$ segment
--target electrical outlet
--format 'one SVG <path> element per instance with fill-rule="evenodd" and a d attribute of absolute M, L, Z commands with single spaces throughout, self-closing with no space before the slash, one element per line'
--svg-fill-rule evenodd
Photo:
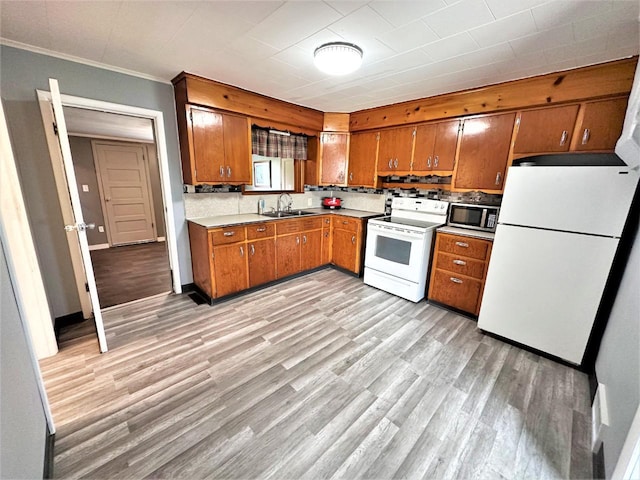
<path fill-rule="evenodd" d="M 310 207 L 312 206 L 313 199 L 312 198 L 308 198 L 307 201 L 307 206 Z"/>
<path fill-rule="evenodd" d="M 98 225 L 98 231 L 102 233 L 104 233 L 105 229 L 104 231 L 104 226 L 100 225 L 99 227 Z"/>
<path fill-rule="evenodd" d="M 82 187 L 82 191 L 85 192 L 89 192 L 89 186 L 85 184 L 83 184 Z"/>

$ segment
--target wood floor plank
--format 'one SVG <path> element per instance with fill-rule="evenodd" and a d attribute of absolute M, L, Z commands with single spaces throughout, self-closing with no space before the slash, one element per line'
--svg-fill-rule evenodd
<path fill-rule="evenodd" d="M 589 390 L 586 375 L 482 334 L 474 321 L 425 302 L 412 303 L 363 284 L 361 280 L 331 269 L 326 269 L 211 306 L 195 304 L 187 295 L 158 296 L 105 310 L 104 319 L 110 351 L 99 355 L 95 330 L 90 321 L 63 329 L 59 354 L 40 362 L 56 425 L 55 477 L 61 478 L 337 478 L 456 478 L 507 479 L 560 477 L 587 478 L 591 475 Z"/>

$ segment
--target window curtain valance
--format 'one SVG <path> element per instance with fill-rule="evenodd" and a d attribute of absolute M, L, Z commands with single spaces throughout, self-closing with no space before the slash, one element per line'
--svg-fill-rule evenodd
<path fill-rule="evenodd" d="M 252 126 L 252 153 L 264 156 L 284 158 L 293 158 L 299 160 L 307 160 L 307 136 L 294 134 L 287 132 L 279 132 L 272 129 L 266 129 L 255 126 Z"/>

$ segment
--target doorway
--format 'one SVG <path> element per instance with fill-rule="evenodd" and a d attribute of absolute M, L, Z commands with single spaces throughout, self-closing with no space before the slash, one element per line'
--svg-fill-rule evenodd
<path fill-rule="evenodd" d="M 171 272 L 165 238 L 165 222 L 162 213 L 162 191 L 155 143 L 143 143 L 139 141 L 109 140 L 94 137 L 102 130 L 95 128 L 90 132 L 85 124 L 81 134 L 76 123 L 77 114 L 74 109 L 64 108 L 77 184 L 85 222 L 96 227 L 87 230 L 87 235 L 100 306 L 104 309 L 148 297 L 171 292 Z M 113 128 L 112 137 L 127 136 L 127 129 L 123 126 L 120 130 Z M 115 116 L 110 119 L 114 126 L 128 120 Z M 89 116 L 83 111 L 82 120 L 92 122 Z M 153 140 L 150 120 L 148 139 Z"/>
<path fill-rule="evenodd" d="M 58 194 L 67 231 L 77 230 L 79 234 L 67 236 L 77 288 L 82 306 L 82 316 L 86 319 L 94 317 L 101 351 L 106 352 L 107 348 L 92 262 L 89 253 L 86 234 L 86 229 L 92 225 L 83 222 L 73 164 L 70 159 L 71 155 L 65 122 L 60 125 L 60 132 L 57 131 L 55 119 L 63 122 L 63 108 L 72 107 L 87 112 L 95 112 L 99 114 L 115 114 L 135 120 L 150 120 L 152 125 L 153 140 L 157 146 L 157 155 L 160 176 L 162 205 L 161 210 L 166 228 L 166 241 L 172 289 L 175 293 L 182 293 L 178 260 L 176 228 L 174 217 L 163 116 L 162 112 L 66 95 L 60 95 L 56 80 L 50 80 L 50 85 L 56 96 L 52 104 L 53 93 L 37 91 L 46 134 L 52 161 Z M 114 134 L 106 133 L 103 139 L 114 140 Z M 53 113 L 54 105 L 56 110 L 55 118 Z M 67 176 L 74 181 L 67 182 Z M 76 225 L 75 217 L 80 219 Z"/>

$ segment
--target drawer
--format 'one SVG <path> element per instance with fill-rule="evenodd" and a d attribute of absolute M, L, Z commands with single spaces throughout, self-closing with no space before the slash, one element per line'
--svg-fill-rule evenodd
<path fill-rule="evenodd" d="M 246 229 L 247 231 L 247 239 L 251 240 L 269 237 L 273 237 L 275 234 L 275 226 L 274 222 L 270 222 L 266 223 L 262 223 L 247 225 Z"/>
<path fill-rule="evenodd" d="M 333 224 L 334 228 L 337 228 L 353 232 L 357 232 L 360 224 L 360 220 L 358 219 L 337 215 L 333 219 Z"/>
<path fill-rule="evenodd" d="M 322 218 L 318 217 L 313 217 L 315 218 L 306 218 L 299 221 L 301 225 L 301 229 L 304 231 L 305 230 L 313 230 L 320 229 L 323 227 L 323 223 Z"/>
<path fill-rule="evenodd" d="M 220 245 L 244 241 L 246 237 L 245 230 L 245 226 L 239 226 L 235 227 L 227 227 L 211 230 L 209 233 L 212 245 Z"/>
<path fill-rule="evenodd" d="M 486 261 L 480 260 L 476 260 L 465 257 L 455 255 L 442 252 L 438 252 L 436 257 L 435 268 L 448 271 L 459 274 L 474 277 L 483 280 L 487 264 Z"/>
<path fill-rule="evenodd" d="M 489 250 L 491 243 L 490 241 L 463 236 L 453 235 L 438 233 L 439 243 L 438 251 L 484 260 L 488 258 L 487 254 Z"/>
<path fill-rule="evenodd" d="M 432 283 L 429 289 L 429 299 L 458 309 L 464 311 L 477 315 L 479 308 L 480 295 L 482 290 L 483 285 L 482 281 L 458 275 L 442 270 L 437 269 L 432 279 Z"/>
<path fill-rule="evenodd" d="M 296 219 L 288 219 L 286 220 L 280 220 L 276 221 L 276 231 L 277 235 L 279 235 L 291 233 L 295 233 L 300 231 L 300 220 Z"/>

